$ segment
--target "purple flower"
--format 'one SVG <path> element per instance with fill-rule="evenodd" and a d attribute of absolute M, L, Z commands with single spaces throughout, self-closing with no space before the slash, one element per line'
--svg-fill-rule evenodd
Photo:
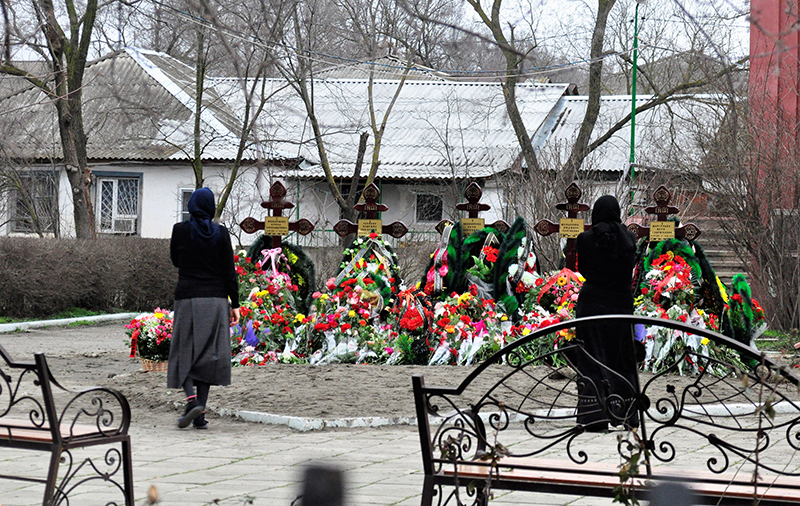
<path fill-rule="evenodd" d="M 248 321 L 247 324 L 246 331 L 244 339 L 247 344 L 254 347 L 259 343 L 259 339 L 257 337 L 254 329 L 253 328 L 252 321 Z"/>
<path fill-rule="evenodd" d="M 644 343 L 647 334 L 645 326 L 642 324 L 634 324 L 634 336 L 637 341 Z"/>

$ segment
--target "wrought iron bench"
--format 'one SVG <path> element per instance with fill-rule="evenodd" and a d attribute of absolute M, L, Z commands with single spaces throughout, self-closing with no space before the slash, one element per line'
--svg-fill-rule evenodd
<path fill-rule="evenodd" d="M 800 504 L 800 407 L 797 377 L 753 349 L 714 332 L 663 319 L 616 315 L 573 320 L 539 330 L 508 345 L 478 365 L 458 387 L 426 386 L 422 375 L 412 377 L 424 469 L 422 504 L 487 504 L 494 490 L 514 490 L 582 496 L 615 497 L 630 502 L 648 498 L 654 484 L 679 481 L 688 487 L 702 504 Z M 634 431 L 616 427 L 606 432 L 591 432 L 577 421 L 578 384 L 595 388 L 597 404 L 606 420 L 620 422 L 621 397 L 603 394 L 603 385 L 595 385 L 573 365 L 578 355 L 588 356 L 576 338 L 554 351 L 553 336 L 559 330 L 612 321 L 656 326 L 705 338 L 734 350 L 723 360 L 713 360 L 685 348 L 678 361 L 694 364 L 700 372 L 695 376 L 675 375 L 677 363 L 651 374 L 640 373 L 632 388 L 635 408 L 623 418 L 637 421 Z M 744 360 L 757 365 L 754 369 L 741 366 Z"/>
<path fill-rule="evenodd" d="M 83 483 L 98 481 L 108 482 L 114 495 L 121 495 L 125 505 L 134 506 L 130 435 L 128 431 L 130 420 L 130 407 L 125 397 L 117 391 L 107 388 L 96 387 L 77 392 L 68 391 L 54 379 L 43 353 L 34 354 L 34 362 L 14 362 L 4 348 L 0 345 L 0 447 L 50 452 L 47 477 L 10 475 L 8 468 L 0 467 L 0 478 L 45 483 L 42 505 L 71 504 L 68 495 Z M 114 445 L 95 458 L 89 456 L 76 460 L 73 455 L 76 450 L 100 445 Z M 113 500 L 106 504 L 120 504 Z"/>

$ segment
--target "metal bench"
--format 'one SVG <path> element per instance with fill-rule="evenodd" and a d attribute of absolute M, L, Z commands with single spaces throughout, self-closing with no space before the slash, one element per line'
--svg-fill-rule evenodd
<path fill-rule="evenodd" d="M 615 497 L 630 501 L 648 498 L 652 487 L 662 482 L 680 482 L 689 488 L 701 504 L 777 504 L 800 503 L 800 411 L 799 378 L 753 349 L 714 332 L 663 319 L 615 315 L 577 319 L 540 329 L 498 351 L 474 369 L 458 387 L 426 386 L 422 375 L 412 377 L 425 477 L 421 505 L 487 504 L 494 490 L 514 490 L 582 496 Z M 597 433 L 576 421 L 577 386 L 592 382 L 573 365 L 578 354 L 588 355 L 576 339 L 554 351 L 552 344 L 555 331 L 613 321 L 656 326 L 700 336 L 733 350 L 730 361 L 713 360 L 685 348 L 679 359 L 693 362 L 701 373 L 691 377 L 675 375 L 676 363 L 656 373 L 639 374 L 636 385 L 629 385 L 635 394 L 634 412 L 625 416 L 638 422 L 634 431 L 619 428 Z M 604 385 L 594 385 L 597 403 L 607 420 L 619 422 L 619 397 L 602 395 Z M 759 364 L 754 368 L 741 367 L 741 360 Z"/>
<path fill-rule="evenodd" d="M 75 392 L 67 390 L 54 380 L 43 353 L 34 354 L 34 362 L 14 362 L 4 348 L 0 345 L 0 447 L 34 450 L 50 453 L 47 477 L 12 475 L 7 468 L 0 468 L 0 478 L 45 483 L 42 505 L 71 504 L 69 494 L 77 487 L 88 482 L 107 482 L 114 496 L 121 495 L 125 505 L 134 505 L 130 436 L 128 432 L 130 421 L 130 407 L 125 397 L 113 389 L 97 387 Z M 74 460 L 75 450 L 94 447 L 100 445 L 114 445 L 94 458 L 89 456 Z M 119 504 L 114 499 L 105 504 Z"/>

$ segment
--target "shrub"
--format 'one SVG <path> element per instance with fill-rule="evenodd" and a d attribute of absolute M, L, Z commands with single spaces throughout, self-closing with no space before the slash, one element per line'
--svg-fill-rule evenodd
<path fill-rule="evenodd" d="M 0 237 L 0 315 L 24 318 L 49 316 L 73 308 L 107 312 L 120 311 L 151 311 L 155 307 L 172 307 L 177 271 L 169 261 L 169 240 L 134 237 L 101 238 L 95 241 L 69 239 Z"/>

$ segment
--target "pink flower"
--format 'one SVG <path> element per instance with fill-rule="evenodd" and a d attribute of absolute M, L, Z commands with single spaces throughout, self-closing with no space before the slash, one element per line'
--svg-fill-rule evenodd
<path fill-rule="evenodd" d="M 390 347 L 386 347 L 385 350 L 388 355 L 391 355 L 393 353 L 393 349 Z"/>
<path fill-rule="evenodd" d="M 312 298 L 315 299 L 317 299 L 321 297 L 322 293 L 318 291 L 316 291 L 312 294 Z"/>

